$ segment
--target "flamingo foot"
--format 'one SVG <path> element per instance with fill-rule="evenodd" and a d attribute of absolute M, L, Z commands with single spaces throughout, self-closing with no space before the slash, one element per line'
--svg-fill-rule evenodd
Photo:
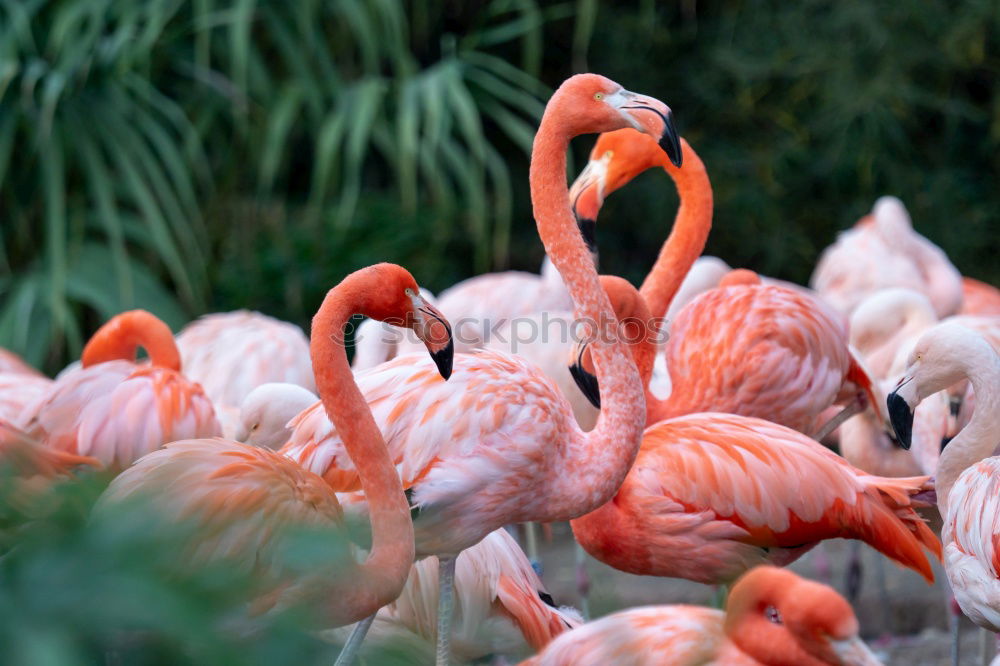
<path fill-rule="evenodd" d="M 456 556 L 439 556 L 439 590 L 437 631 L 436 666 L 448 666 L 450 662 L 450 648 L 451 624 L 453 604 L 453 587 L 455 572 Z"/>
<path fill-rule="evenodd" d="M 373 614 L 355 624 L 343 648 L 335 661 L 335 666 L 350 666 L 353 662 L 368 631 L 376 615 L 374 612 Z"/>

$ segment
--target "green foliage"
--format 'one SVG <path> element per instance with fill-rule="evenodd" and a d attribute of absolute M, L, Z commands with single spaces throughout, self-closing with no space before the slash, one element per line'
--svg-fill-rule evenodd
<path fill-rule="evenodd" d="M 542 24 L 570 13 L 570 4 L 541 9 L 531 0 L 495 0 L 470 11 L 443 1 L 316 2 L 163 0 L 137 4 L 124 0 L 59 0 L 0 4 L 0 200 L 6 219 L 0 238 L 0 345 L 19 349 L 33 362 L 55 366 L 78 353 L 89 325 L 122 307 L 146 306 L 177 327 L 188 313 L 203 312 L 209 299 L 216 248 L 243 226 L 243 220 L 210 218 L 207 230 L 202 211 L 291 206 L 293 217 L 281 220 L 282 230 L 310 240 L 344 236 L 355 223 L 362 192 L 390 195 L 396 217 L 411 221 L 432 214 L 437 232 L 422 250 L 440 262 L 450 239 L 460 237 L 472 251 L 472 265 L 482 271 L 508 252 L 513 186 L 503 152 L 527 153 L 547 89 L 534 75 L 541 57 Z M 519 49 L 520 68 L 504 54 Z M 76 281 L 102 271 L 106 279 Z"/>
<path fill-rule="evenodd" d="M 223 560 L 196 568 L 184 555 L 197 535 L 190 525 L 163 520 L 151 505 L 141 503 L 90 511 L 107 481 L 96 475 L 57 484 L 53 488 L 29 494 L 0 469 L 0 663 L 24 666 L 71 666 L 87 664 L 192 664 L 245 666 L 283 663 L 332 664 L 340 646 L 322 641 L 311 631 L 321 625 L 308 607 L 297 607 L 255 618 L 247 617 L 246 606 L 267 584 L 260 576 Z M 275 533 L 284 546 L 276 551 L 280 567 L 296 576 L 335 566 L 344 552 L 340 536 L 314 532 Z M 369 650 L 372 664 L 404 664 L 393 644 Z"/>
<path fill-rule="evenodd" d="M 1000 283 L 1000 199 L 994 182 L 1000 169 L 1000 15 L 995 2 L 786 3 L 728 2 L 657 4 L 652 14 L 601 6 L 589 60 L 592 67 L 672 104 L 680 130 L 704 159 L 715 189 L 717 214 L 707 250 L 734 264 L 805 283 L 821 249 L 871 208 L 878 195 L 895 194 L 908 206 L 916 229 L 941 246 L 963 273 Z M 649 173 L 609 200 L 602 217 L 602 268 L 621 271 L 640 280 L 667 231 L 677 199 L 662 173 Z"/>

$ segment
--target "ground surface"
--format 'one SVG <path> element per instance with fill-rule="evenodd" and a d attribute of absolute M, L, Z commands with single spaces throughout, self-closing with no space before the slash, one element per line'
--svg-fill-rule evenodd
<path fill-rule="evenodd" d="M 937 583 L 931 587 L 917 574 L 894 565 L 866 546 L 861 546 L 862 578 L 860 594 L 854 605 L 865 638 L 876 653 L 887 665 L 946 666 L 950 664 L 950 642 L 943 570 L 936 566 Z M 591 578 L 590 610 L 593 616 L 600 616 L 616 610 L 637 605 L 675 603 L 711 604 L 713 591 L 707 586 L 680 580 L 636 576 L 619 572 L 587 557 L 587 569 Z M 580 607 L 576 590 L 575 553 L 567 525 L 554 525 L 552 531 L 552 541 L 540 540 L 544 582 L 558 603 Z M 845 593 L 846 574 L 851 548 L 850 542 L 839 540 L 825 543 L 821 550 L 814 550 L 792 565 L 792 569 L 811 579 L 829 583 L 841 593 Z M 975 666 L 984 663 L 979 657 L 981 631 L 963 618 L 961 640 L 961 666 Z M 885 573 L 885 587 L 883 592 L 876 581 L 879 568 Z M 992 651 L 992 637 L 988 645 Z"/>

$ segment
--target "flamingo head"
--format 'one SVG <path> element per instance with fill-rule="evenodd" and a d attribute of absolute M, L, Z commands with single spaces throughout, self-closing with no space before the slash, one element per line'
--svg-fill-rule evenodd
<path fill-rule="evenodd" d="M 546 112 L 558 114 L 562 130 L 572 136 L 586 133 L 605 132 L 629 127 L 649 135 L 659 142 L 674 165 L 680 166 L 682 158 L 679 140 L 670 108 L 660 100 L 628 91 L 618 84 L 600 75 L 588 73 L 575 75 L 566 80 L 551 100 Z"/>
<path fill-rule="evenodd" d="M 443 378 L 447 380 L 452 373 L 454 348 L 451 326 L 441 312 L 424 298 L 412 275 L 401 267 L 394 264 L 382 263 L 356 273 L 359 279 L 365 280 L 364 291 L 366 298 L 362 312 L 374 319 L 412 330 L 419 340 L 423 342 Z M 374 276 L 379 289 L 368 288 L 368 281 Z"/>
<path fill-rule="evenodd" d="M 891 423 L 901 446 L 909 450 L 912 439 L 914 412 L 919 403 L 930 395 L 954 385 L 970 375 L 975 367 L 985 367 L 1000 362 L 995 351 L 981 335 L 954 322 L 945 322 L 928 329 L 918 340 L 909 355 L 904 373 L 894 389 L 886 398 Z"/>
<path fill-rule="evenodd" d="M 849 603 L 829 586 L 806 580 L 788 570 L 770 566 L 761 566 L 750 571 L 735 583 L 727 600 L 725 627 L 726 633 L 743 651 L 764 663 L 802 663 L 815 660 L 829 664 L 871 665 L 881 663 L 859 637 L 859 623 Z"/>

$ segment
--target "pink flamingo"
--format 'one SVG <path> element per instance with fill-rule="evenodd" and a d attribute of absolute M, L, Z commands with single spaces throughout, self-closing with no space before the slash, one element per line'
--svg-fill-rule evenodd
<path fill-rule="evenodd" d="M 991 285 L 969 277 L 962 277 L 963 304 L 959 314 L 968 315 L 1000 315 L 1000 290 Z"/>
<path fill-rule="evenodd" d="M 20 480 L 30 481 L 39 477 L 46 479 L 68 475 L 77 467 L 86 466 L 97 468 L 101 466 L 97 459 L 56 450 L 46 446 L 7 420 L 0 417 L 0 463 Z"/>
<path fill-rule="evenodd" d="M 252 390 L 243 401 L 240 410 L 239 422 L 236 429 L 235 440 L 252 445 L 277 450 L 287 443 L 291 433 L 288 424 L 299 413 L 317 403 L 318 399 L 315 394 L 296 384 L 282 383 L 265 383 Z"/>
<path fill-rule="evenodd" d="M 823 411 L 834 403 L 851 402 L 850 410 L 837 417 L 842 420 L 859 409 L 858 391 L 870 392 L 870 380 L 848 350 L 846 328 L 838 315 L 806 292 L 761 282 L 748 272 L 729 277 L 726 287 L 701 293 L 676 315 L 666 349 L 666 364 L 672 389 L 667 399 L 647 396 L 648 424 L 681 414 L 703 411 L 720 411 L 762 417 L 807 433 L 813 432 Z M 634 131 L 622 130 L 600 136 L 591 154 L 591 161 L 573 185 L 576 216 L 586 219 L 595 217 L 606 197 L 646 169 L 660 165 L 676 182 L 681 201 L 674 226 L 640 291 L 653 316 L 666 313 L 692 265 L 704 247 L 711 226 L 713 205 L 711 185 L 705 167 L 691 146 L 682 139 L 683 167 L 675 168 L 654 141 Z"/>
<path fill-rule="evenodd" d="M 944 322 L 925 332 L 910 353 L 905 373 L 887 400 L 891 422 L 902 445 L 907 448 L 911 444 L 914 411 L 927 397 L 967 378 L 976 392 L 977 405 L 970 421 L 941 453 L 936 476 L 937 503 L 945 524 L 942 533 L 945 569 L 955 597 L 963 612 L 978 625 L 994 632 L 1000 632 L 1000 474 L 1000 457 L 994 456 L 1000 430 L 1000 355 L 981 335 L 953 322 Z"/>
<path fill-rule="evenodd" d="M 457 559 L 454 585 L 455 609 L 452 648 L 455 657 L 464 664 L 493 654 L 522 654 L 529 650 L 540 651 L 556 636 L 581 624 L 581 619 L 572 609 L 555 607 L 554 602 L 518 544 L 503 528 L 489 534 L 477 544 L 463 551 Z M 415 562 L 401 596 L 380 610 L 371 631 L 372 635 L 387 639 L 408 634 L 435 641 L 439 568 L 436 556 Z"/>
<path fill-rule="evenodd" d="M 296 384 L 315 392 L 315 382 L 309 356 L 309 341 L 298 326 L 255 312 L 240 310 L 231 312 L 206 315 L 187 325 L 177 336 L 177 342 L 186 376 L 202 385 L 206 394 L 217 407 L 225 407 L 237 410 L 248 393 L 257 386 L 270 382 L 284 382 Z"/>
<path fill-rule="evenodd" d="M 680 577 L 704 583 L 729 583 L 747 569 L 761 563 L 788 564 L 820 541 L 831 538 L 859 539 L 932 581 L 933 575 L 922 546 L 939 555 L 941 545 L 913 509 L 911 497 L 920 491 L 927 477 L 893 479 L 867 475 L 807 436 L 775 423 L 735 414 L 697 413 L 657 422 L 647 427 L 637 459 L 615 497 L 599 509 L 571 522 L 576 539 L 590 555 L 620 570 L 643 575 Z M 654 347 L 648 336 L 633 336 L 632 350 L 644 382 L 650 378 Z M 578 353 L 575 372 L 584 386 L 597 387 L 585 368 L 586 360 Z"/>
<path fill-rule="evenodd" d="M 19 423 L 21 415 L 27 406 L 34 403 L 51 390 L 52 382 L 49 378 L 35 374 L 11 372 L 0 372 L 0 419 L 5 419 L 13 423 Z"/>
<path fill-rule="evenodd" d="M 824 299 L 840 312 L 848 315 L 866 295 L 881 288 L 892 287 L 906 287 L 924 293 L 932 303 L 939 317 L 955 314 L 962 305 L 961 276 L 941 249 L 913 230 L 910 218 L 901 201 L 894 197 L 882 197 L 876 202 L 871 215 L 863 217 L 853 228 L 840 234 L 836 243 L 823 251 L 809 283 Z"/>
<path fill-rule="evenodd" d="M 384 435 L 414 508 L 417 556 L 439 555 L 442 591 L 439 598 L 438 663 L 447 662 L 455 556 L 497 528 L 510 523 L 564 521 L 597 508 L 614 494 L 632 463 L 638 447 L 644 415 L 642 387 L 633 362 L 617 342 L 598 340 L 593 346 L 598 376 L 613 389 L 593 430 L 586 434 L 578 427 L 563 396 L 538 370 L 519 359 L 488 351 L 456 356 L 456 377 L 446 385 L 431 375 L 423 363 L 402 356 L 356 378 Z M 534 142 L 530 173 L 533 206 L 539 232 L 547 253 L 564 278 L 580 317 L 596 322 L 613 322 L 611 309 L 572 214 L 565 178 L 568 143 L 575 135 L 632 126 L 669 141 L 670 151 L 677 147 L 669 108 L 659 101 L 623 90 L 621 86 L 599 75 L 587 74 L 568 78 L 549 101 Z M 282 451 L 344 491 L 357 490 L 357 473 L 343 453 L 339 434 L 315 408 L 297 417 L 291 441 Z"/>
<path fill-rule="evenodd" d="M 859 622 L 847 601 L 828 586 L 806 580 L 789 571 L 762 565 L 746 573 L 733 587 L 727 601 L 725 611 L 686 605 L 639 607 L 618 612 L 584 625 L 557 638 L 540 654 L 524 662 L 520 666 L 595 666 L 609 664 L 620 666 L 695 666 L 703 664 L 725 664 L 729 666 L 842 666 L 846 665 L 873 666 L 881 663 L 859 637 Z"/>
<path fill-rule="evenodd" d="M 305 597 L 318 600 L 331 627 L 366 619 L 400 594 L 413 561 L 413 531 L 408 507 L 398 478 L 387 454 L 385 443 L 351 374 L 344 345 L 343 328 L 356 311 L 379 320 L 391 320 L 409 326 L 425 342 L 438 372 L 445 378 L 450 375 L 452 356 L 450 329 L 439 313 L 420 298 L 414 278 L 404 269 L 393 264 L 380 264 L 355 271 L 329 292 L 313 320 L 311 354 L 322 407 L 336 425 L 366 491 L 372 526 L 372 546 L 364 564 L 352 563 L 331 579 L 310 580 L 278 590 L 259 606 Z M 143 493 L 153 493 L 157 507 L 169 514 L 198 519 L 206 534 L 197 551 L 203 555 L 230 556 L 250 567 L 272 562 L 276 540 L 271 537 L 277 527 L 290 523 L 323 526 L 340 524 L 342 513 L 334 492 L 322 479 L 272 450 L 219 439 L 198 439 L 175 442 L 143 458 L 116 478 L 101 500 L 110 503 Z M 350 645 L 353 651 L 363 634 L 363 630 Z"/>
<path fill-rule="evenodd" d="M 144 455 L 170 441 L 190 437 L 220 435 L 220 428 L 211 403 L 198 385 L 185 378 L 180 372 L 180 358 L 169 328 L 152 314 L 140 309 L 116 315 L 97 331 L 84 348 L 81 368 L 68 373 L 54 383 L 48 393 L 26 407 L 19 420 L 24 429 L 47 446 L 70 453 L 94 457 L 107 467 L 120 470 Z M 138 346 L 144 347 L 149 355 L 149 363 L 138 364 L 134 360 Z"/>
<path fill-rule="evenodd" d="M 26 362 L 15 353 L 0 347 L 0 374 L 5 374 L 10 373 L 31 375 L 41 377 L 41 373 Z"/>

